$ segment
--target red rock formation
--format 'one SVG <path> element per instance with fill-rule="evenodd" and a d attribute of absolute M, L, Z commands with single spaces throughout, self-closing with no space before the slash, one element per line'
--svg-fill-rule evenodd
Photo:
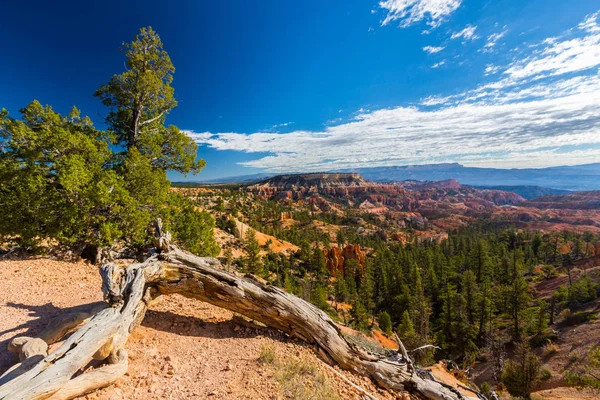
<path fill-rule="evenodd" d="M 347 245 L 342 249 L 335 247 L 323 250 L 326 261 L 326 265 L 331 274 L 335 276 L 337 273 L 344 274 L 344 264 L 345 260 L 350 260 L 352 259 L 357 260 L 361 273 L 364 273 L 365 263 L 365 253 L 361 250 L 360 245 Z"/>
<path fill-rule="evenodd" d="M 343 265 L 344 260 L 341 255 L 340 249 L 337 247 L 333 247 L 328 249 L 327 248 L 323 249 L 324 254 L 326 262 L 326 266 L 330 273 L 335 276 L 338 272 L 343 275 L 344 272 Z"/>

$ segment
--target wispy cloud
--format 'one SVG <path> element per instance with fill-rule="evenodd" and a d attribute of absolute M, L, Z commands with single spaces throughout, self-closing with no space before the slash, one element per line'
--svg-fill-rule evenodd
<path fill-rule="evenodd" d="M 295 130 L 289 133 L 189 133 L 199 143 L 216 149 L 270 154 L 242 164 L 275 172 L 331 170 L 347 168 L 447 162 L 460 162 L 467 165 L 505 167 L 538 167 L 562 164 L 578 164 L 597 161 L 600 157 L 600 31 L 597 15 L 585 17 L 581 24 L 561 36 L 539 42 L 536 47 L 527 47 L 507 64 L 488 64 L 481 73 L 496 77 L 491 81 L 464 92 L 451 95 L 433 95 L 426 98 L 417 106 L 404 106 L 370 111 L 361 109 L 351 120 L 332 125 L 320 131 Z"/>
<path fill-rule="evenodd" d="M 271 127 L 271 129 L 276 129 L 281 127 L 285 127 L 294 124 L 294 122 L 286 122 L 284 123 L 276 124 Z"/>
<path fill-rule="evenodd" d="M 470 40 L 474 40 L 478 38 L 479 38 L 479 36 L 475 34 L 475 33 L 477 26 L 469 25 L 467 25 L 463 30 L 455 32 L 451 35 L 451 39 L 457 39 L 461 38 L 466 41 Z"/>
<path fill-rule="evenodd" d="M 444 60 L 441 61 L 432 65 L 431 68 L 436 69 L 434 68 L 438 68 L 446 64 L 446 61 Z"/>
<path fill-rule="evenodd" d="M 484 75 L 489 76 L 487 75 L 492 75 L 496 73 L 500 70 L 500 67 L 492 64 L 488 64 L 485 69 L 484 71 Z"/>
<path fill-rule="evenodd" d="M 594 34 L 600 33 L 600 26 L 598 23 L 598 19 L 600 15 L 600 11 L 586 17 L 586 18 L 583 22 L 579 24 L 578 28 L 580 29 L 588 32 Z"/>
<path fill-rule="evenodd" d="M 507 32 L 506 28 L 505 26 L 503 31 L 492 34 L 487 37 L 487 40 L 483 50 L 486 51 L 490 51 L 496 46 L 497 42 L 505 36 Z"/>
<path fill-rule="evenodd" d="M 424 48 L 423 46 L 423 51 L 428 52 L 426 53 L 432 54 L 440 52 L 446 47 L 444 46 L 437 46 L 439 47 L 433 46 L 425 46 Z"/>
<path fill-rule="evenodd" d="M 406 27 L 424 20 L 430 27 L 434 28 L 440 25 L 444 19 L 454 12 L 461 4 L 461 0 L 386 0 L 380 2 L 379 6 L 387 12 L 386 16 L 380 25 L 384 26 L 395 21 L 399 21 L 401 27 Z"/>

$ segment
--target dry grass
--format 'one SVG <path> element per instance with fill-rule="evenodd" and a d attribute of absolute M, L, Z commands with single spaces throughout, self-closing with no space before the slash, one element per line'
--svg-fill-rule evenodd
<path fill-rule="evenodd" d="M 275 359 L 275 350 L 274 346 L 270 345 L 264 345 L 261 349 L 261 351 L 259 355 L 259 361 L 264 364 L 273 364 L 273 363 Z"/>
<path fill-rule="evenodd" d="M 319 371 L 317 365 L 306 356 L 277 356 L 274 346 L 265 345 L 261 350 L 258 358 L 260 362 L 273 368 L 274 376 L 278 384 L 283 396 L 287 399 L 300 400 L 341 400 L 341 398 L 337 393 L 325 374 Z"/>
<path fill-rule="evenodd" d="M 543 355 L 546 356 L 550 356 L 558 352 L 558 346 L 555 344 L 551 343 L 547 343 L 544 347 Z"/>

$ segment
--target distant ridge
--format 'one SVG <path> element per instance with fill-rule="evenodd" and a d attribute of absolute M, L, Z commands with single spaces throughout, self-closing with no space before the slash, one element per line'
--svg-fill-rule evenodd
<path fill-rule="evenodd" d="M 252 183 L 260 181 L 270 177 L 275 174 L 257 173 L 259 174 L 251 174 L 247 175 L 233 176 L 218 178 L 204 180 L 188 181 L 183 181 L 173 182 L 173 184 L 184 186 L 186 185 L 203 184 L 222 184 L 245 183 Z"/>
<path fill-rule="evenodd" d="M 574 191 L 600 190 L 600 163 L 571 166 L 548 167 L 548 168 L 505 169 L 466 167 L 457 163 L 437 164 L 348 169 L 322 173 L 359 173 L 365 180 L 377 182 L 394 182 L 410 180 L 423 181 L 440 181 L 454 179 L 464 185 L 489 188 L 512 187 L 512 191 L 529 198 L 537 194 L 542 195 L 561 194 L 545 192 L 545 190 Z M 262 173 L 258 174 L 236 176 L 190 182 L 178 182 L 178 184 L 226 184 L 239 183 L 248 184 L 262 181 L 277 174 Z M 311 174 L 295 174 L 289 173 L 284 176 L 305 175 Z M 525 189 L 521 187 L 535 187 L 540 189 Z"/>
<path fill-rule="evenodd" d="M 271 184 L 284 187 L 301 186 L 329 187 L 336 186 L 362 186 L 368 184 L 359 173 L 336 173 L 324 172 L 322 173 L 290 174 L 277 175 L 263 180 L 257 183 L 258 185 L 263 184 Z"/>
<path fill-rule="evenodd" d="M 552 196 L 572 193 L 571 191 L 534 186 L 523 185 L 519 186 L 512 186 L 499 185 L 495 186 L 471 186 L 478 189 L 485 189 L 498 190 L 510 192 L 515 193 L 519 195 L 528 200 L 531 200 L 543 196 Z"/>
<path fill-rule="evenodd" d="M 361 174 L 365 179 L 380 182 L 386 182 L 412 180 L 425 181 L 437 181 L 451 179 L 456 179 L 462 184 L 474 186 L 534 186 L 562 190 L 573 191 L 600 190 L 600 163 L 571 166 L 547 167 L 549 168 L 503 169 L 467 167 L 457 163 L 442 164 L 363 168 L 342 170 L 345 172 L 356 172 Z"/>

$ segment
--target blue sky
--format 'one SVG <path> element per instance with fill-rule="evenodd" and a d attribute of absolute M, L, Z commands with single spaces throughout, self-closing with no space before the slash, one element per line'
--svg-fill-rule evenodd
<path fill-rule="evenodd" d="M 315 171 L 356 167 L 457 162 L 467 165 L 506 168 L 577 164 L 600 161 L 600 6 L 597 1 L 451 0 L 323 1 L 286 1 L 160 2 L 149 0 L 137 2 L 98 1 L 94 2 L 9 2 L 3 6 L 1 23 L 0 104 L 16 116 L 19 109 L 35 98 L 65 114 L 75 104 L 101 127 L 105 108 L 91 95 L 97 87 L 124 68 L 119 44 L 131 40 L 140 27 L 150 25 L 159 33 L 177 69 L 173 84 L 179 104 L 166 121 L 187 131 L 200 144 L 199 155 L 207 160 L 206 170 L 192 180 L 262 172 Z"/>

